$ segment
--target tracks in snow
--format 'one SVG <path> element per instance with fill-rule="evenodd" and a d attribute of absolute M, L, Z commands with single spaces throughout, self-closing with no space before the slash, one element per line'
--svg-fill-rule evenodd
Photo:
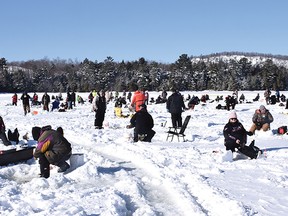
<path fill-rule="evenodd" d="M 191 159 L 191 152 L 186 152 L 187 156 L 183 156 L 183 148 L 178 151 L 176 147 L 174 152 L 169 149 L 165 150 L 166 147 L 159 145 L 158 146 L 145 143 L 115 143 L 109 144 L 105 143 L 100 145 L 96 144 L 92 144 L 90 139 L 90 143 L 81 146 L 90 153 L 91 151 L 115 164 L 130 175 L 137 183 L 142 194 L 153 210 L 158 215 L 217 215 L 225 212 L 224 209 L 214 209 L 215 203 L 219 202 L 220 207 L 224 202 L 228 203 L 232 200 L 228 198 L 226 194 L 218 189 L 211 188 L 205 181 L 202 176 L 198 171 L 199 168 L 194 166 L 193 162 L 199 160 L 201 156 L 197 149 Z M 242 208 L 237 202 L 236 206 L 240 213 Z M 213 203 L 209 203 L 211 199 L 213 196 Z M 172 151 L 174 155 L 170 155 Z M 88 160 L 93 159 L 88 157 Z M 235 207 L 235 201 L 233 206 Z"/>

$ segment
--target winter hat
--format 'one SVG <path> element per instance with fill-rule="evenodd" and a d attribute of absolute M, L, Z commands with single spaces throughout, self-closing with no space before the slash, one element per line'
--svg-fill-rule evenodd
<path fill-rule="evenodd" d="M 37 141 L 38 140 L 40 136 L 41 128 L 36 126 L 32 128 L 32 135 L 33 139 Z"/>
<path fill-rule="evenodd" d="M 260 111 L 265 111 L 266 109 L 264 105 L 261 105 L 260 107 Z"/>
<path fill-rule="evenodd" d="M 234 118 L 236 118 L 237 120 L 237 115 L 235 111 L 231 111 L 229 114 L 229 119 Z"/>

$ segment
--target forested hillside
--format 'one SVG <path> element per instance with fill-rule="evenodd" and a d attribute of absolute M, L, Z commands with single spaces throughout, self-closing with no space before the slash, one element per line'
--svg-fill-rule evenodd
<path fill-rule="evenodd" d="M 0 92 L 21 92 L 25 91 L 50 92 L 62 92 L 69 91 L 87 92 L 94 89 L 98 90 L 101 89 L 118 91 L 129 90 L 132 85 L 137 83 L 140 86 L 150 91 L 167 90 L 174 88 L 181 90 L 191 90 L 195 91 L 206 90 L 257 90 L 269 88 L 273 89 L 288 90 L 288 73 L 287 69 L 288 61 L 288 56 L 277 56 L 253 53 L 247 53 L 231 52 L 229 53 L 221 53 L 194 57 L 183 54 L 173 63 L 161 63 L 153 61 L 148 61 L 143 57 L 133 61 L 129 61 L 115 62 L 112 57 L 108 57 L 102 62 L 94 61 L 87 58 L 80 62 L 71 60 L 56 59 L 52 60 L 48 59 L 34 60 L 19 62 L 11 62 L 3 57 L 0 60 Z"/>

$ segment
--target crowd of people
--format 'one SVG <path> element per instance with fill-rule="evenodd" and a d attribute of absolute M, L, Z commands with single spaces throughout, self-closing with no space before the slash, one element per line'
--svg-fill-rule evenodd
<path fill-rule="evenodd" d="M 52 94 L 52 101 L 50 96 L 46 91 L 43 95 L 40 101 L 38 95 L 35 91 L 32 97 L 25 91 L 24 91 L 20 98 L 21 99 L 18 99 L 18 96 L 16 92 L 12 97 L 12 103 L 13 107 L 18 105 L 18 100 L 20 100 L 22 100 L 23 109 L 24 111 L 24 115 L 25 115 L 31 111 L 31 106 L 42 106 L 44 111 L 45 110 L 49 112 L 49 111 L 58 110 L 59 112 L 63 112 L 67 109 L 72 109 L 74 105 L 75 107 L 76 105 L 76 93 L 73 91 L 71 94 L 68 90 L 67 95 L 65 102 L 63 99 L 62 94 L 63 93 L 59 93 L 56 97 Z M 78 104 L 83 104 L 84 102 L 83 98 L 79 95 L 78 94 L 77 99 Z"/>
<path fill-rule="evenodd" d="M 154 125 L 154 121 L 147 108 L 148 102 L 157 104 L 157 102 L 149 100 L 149 92 L 136 86 L 133 93 L 124 91 L 121 97 L 117 91 L 114 96 L 113 93 L 102 90 L 98 91 L 92 90 L 88 96 L 88 100 L 92 105 L 92 111 L 96 113 L 94 123 L 95 129 L 103 129 L 103 124 L 108 102 L 115 101 L 114 111 L 116 117 L 130 117 L 130 124 L 125 127 L 134 129 L 133 140 L 135 142 L 141 141 L 146 142 L 151 142 L 156 133 L 153 129 Z M 266 131 L 270 129 L 270 125 L 274 120 L 272 115 L 267 108 L 263 105 L 256 109 L 252 119 L 252 124 L 249 130 L 245 129 L 238 119 L 235 110 L 236 103 L 246 103 L 244 94 L 241 94 L 238 102 L 238 92 L 230 96 L 229 94 L 225 99 L 226 109 L 230 111 L 228 122 L 223 129 L 224 145 L 227 151 L 238 151 L 246 155 L 251 158 L 257 158 L 261 151 L 255 146 L 253 142 L 247 145 L 247 136 L 253 136 L 256 130 Z M 63 129 L 61 127 L 54 131 L 51 126 L 33 128 L 33 137 L 38 143 L 34 156 L 39 159 L 41 176 L 47 178 L 50 176 L 49 169 L 49 165 L 52 164 L 59 166 L 59 172 L 63 172 L 69 168 L 69 164 L 65 162 L 71 155 L 71 145 L 64 137 Z M 72 93 L 68 92 L 64 101 L 61 92 L 57 97 L 52 96 L 53 103 L 51 102 L 50 95 L 45 91 L 40 102 L 38 100 L 38 96 L 35 92 L 32 98 L 28 93 L 24 92 L 19 99 L 16 93 L 12 96 L 12 105 L 17 106 L 19 100 L 22 100 L 24 115 L 30 112 L 30 101 L 32 106 L 41 105 L 45 111 L 61 110 L 72 109 L 76 104 L 76 100 L 80 104 L 84 103 L 83 98 L 79 95 L 76 97 L 74 90 Z M 170 113 L 172 126 L 176 129 L 182 128 L 182 114 L 185 110 L 192 109 L 201 102 L 206 103 L 209 99 L 209 95 L 203 95 L 200 100 L 197 96 L 189 96 L 186 100 L 188 102 L 186 107 L 184 97 L 177 89 L 173 89 L 170 97 L 165 90 L 159 97 L 163 103 L 166 103 L 166 110 Z M 0 138 L 5 145 L 12 145 L 5 133 L 6 129 L 2 117 L 0 117 Z M 271 91 L 266 90 L 264 94 L 265 102 L 271 105 Z M 122 105 L 129 109 L 132 115 L 123 115 L 122 110 Z M 283 96 L 280 97 L 279 90 L 276 95 L 276 100 L 283 101 Z M 52 155 L 53 149 L 57 149 L 58 155 Z M 253 101 L 259 101 L 259 93 L 256 97 Z M 215 101 L 219 101 L 223 99 L 219 98 Z"/>

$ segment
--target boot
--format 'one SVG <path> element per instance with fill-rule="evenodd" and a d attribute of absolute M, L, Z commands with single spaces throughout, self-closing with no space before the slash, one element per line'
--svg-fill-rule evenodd
<path fill-rule="evenodd" d="M 58 173 L 65 172 L 66 170 L 70 168 L 70 165 L 66 162 L 65 162 L 59 166 Z"/>
<path fill-rule="evenodd" d="M 50 168 L 44 168 L 40 170 L 42 171 L 41 172 L 40 177 L 49 178 L 50 176 Z"/>

